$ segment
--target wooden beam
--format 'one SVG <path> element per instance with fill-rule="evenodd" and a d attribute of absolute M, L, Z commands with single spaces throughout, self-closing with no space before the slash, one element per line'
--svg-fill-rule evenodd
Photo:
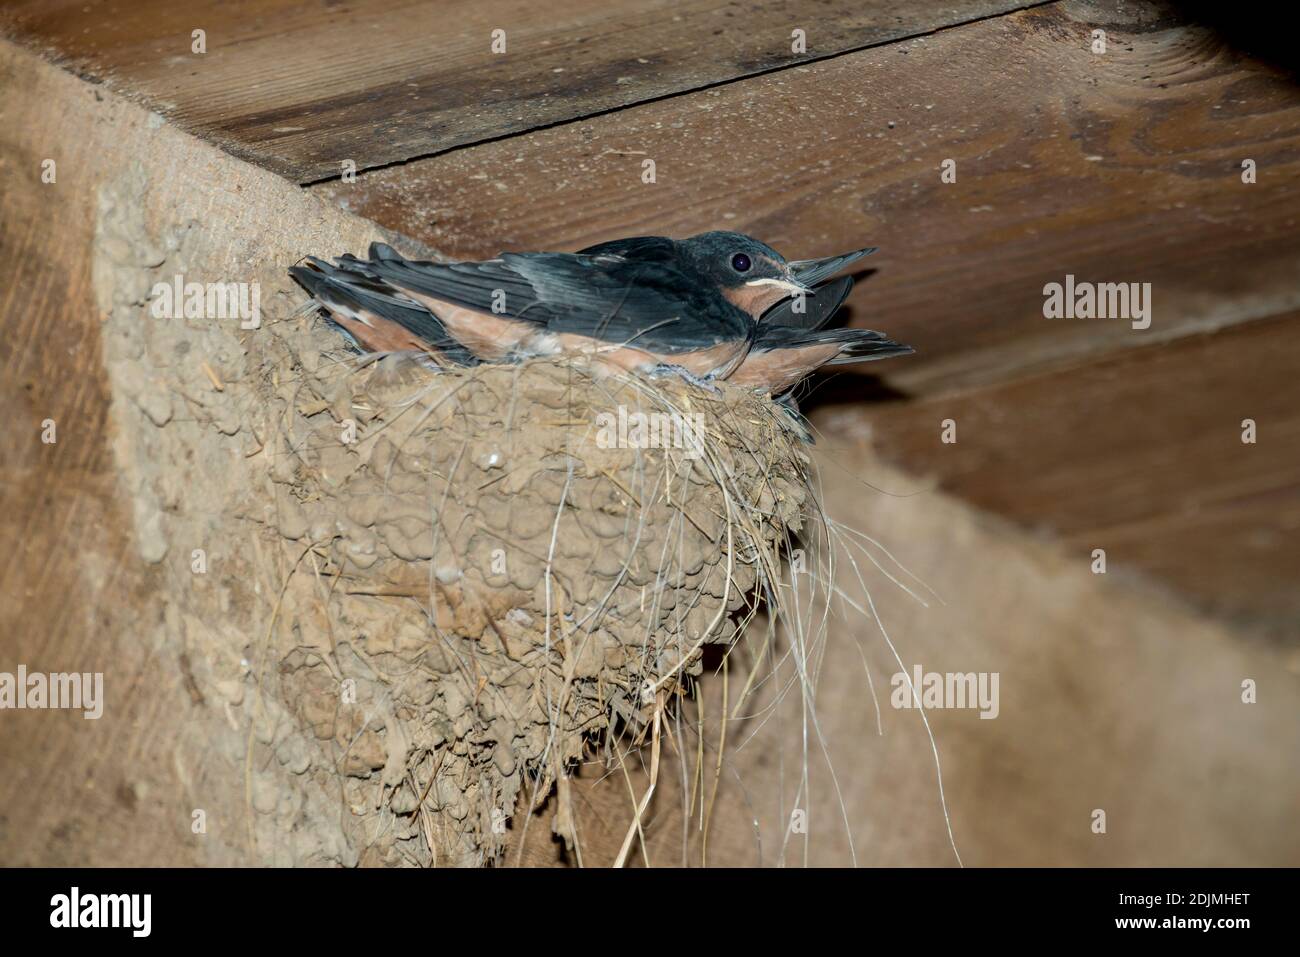
<path fill-rule="evenodd" d="M 0 671 L 97 673 L 103 675 L 102 717 L 86 721 L 79 711 L 2 710 L 0 718 L 0 859 L 12 865 L 227 865 L 250 862 L 243 787 L 248 721 L 215 692 L 221 671 L 241 688 L 238 662 L 265 621 L 251 597 L 252 577 L 231 568 L 249 550 L 241 522 L 228 515 L 201 544 L 214 558 L 210 585 L 185 571 L 197 535 L 161 535 L 203 480 L 201 440 L 189 476 L 142 476 L 136 444 L 155 427 L 144 410 L 198 437 L 197 404 L 174 389 L 181 370 L 205 391 L 204 355 L 143 352 L 153 374 L 125 389 L 109 372 L 130 348 L 111 332 L 101 294 L 111 273 L 177 255 L 165 236 L 187 236 L 198 278 L 262 282 L 269 308 L 288 264 L 327 238 L 359 242 L 380 236 L 374 226 L 314 200 L 291 184 L 155 121 L 145 110 L 79 80 L 0 39 L 0 148 L 5 185 L 0 195 L 0 398 L 10 415 L 8 444 L 0 465 Z M 143 186 L 132 210 L 160 230 L 132 241 L 104 233 L 114 182 L 135 177 Z M 242 616 L 247 626 L 216 656 L 195 644 L 196 633 L 220 631 Z M 226 595 L 227 615 L 195 616 L 179 610 L 194 595 Z M 209 829 L 201 835 L 190 830 L 192 811 L 204 809 Z M 227 452 L 210 471 L 220 475 L 241 457 Z M 231 347 L 225 358 L 236 363 L 243 351 Z M 216 555 L 234 555 L 223 570 Z M 176 492 L 168 506 L 163 484 Z"/>
<path fill-rule="evenodd" d="M 611 3 L 606 0 L 557 0 L 543 4 L 511 0 L 457 0 L 453 2 L 358 0 L 342 5 L 300 0 L 209 0 L 180 4 L 166 1 L 20 0 L 0 9 L 0 28 L 31 47 L 47 50 L 89 78 L 135 96 L 188 129 L 239 155 L 303 182 L 340 175 L 345 160 L 362 169 L 416 157 L 915 35 L 1026 6 L 1014 0 L 929 0 L 900 4 L 884 0 L 826 0 L 822 2 L 700 0 Z M 192 52 L 193 30 L 205 30 L 206 53 Z M 806 51 L 793 51 L 795 29 L 804 30 Z M 505 52 L 493 52 L 493 33 L 504 30 Z"/>
<path fill-rule="evenodd" d="M 1300 635 L 1300 594 L 1295 582 L 1300 563 L 1300 418 L 1294 389 L 1300 312 L 1124 353 L 1065 370 L 908 402 L 890 402 L 864 411 L 839 381 L 827 389 L 849 403 L 821 410 L 831 441 L 869 438 L 883 456 L 915 474 L 935 476 L 940 488 L 1028 527 L 1052 533 L 1083 562 L 1096 547 L 1106 550 L 1109 573 L 1137 570 L 1191 598 L 1203 610 L 1292 637 Z M 1242 442 L 1245 419 L 1255 422 L 1255 443 Z M 955 422 L 955 443 L 942 441 L 944 420 Z"/>

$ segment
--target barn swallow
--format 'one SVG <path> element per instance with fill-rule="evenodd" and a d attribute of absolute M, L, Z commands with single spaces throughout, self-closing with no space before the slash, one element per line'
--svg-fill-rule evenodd
<path fill-rule="evenodd" d="M 337 283 L 355 286 L 348 273 L 360 272 L 383 283 L 387 297 L 425 307 L 438 318 L 446 332 L 482 360 L 493 361 L 540 355 L 589 353 L 621 369 L 648 371 L 667 366 L 699 379 L 724 378 L 744 359 L 757 320 L 769 306 L 794 294 L 810 294 L 810 288 L 796 281 L 781 254 L 756 240 L 735 233 L 707 233 L 681 242 L 661 237 L 641 237 L 600 244 L 577 253 L 508 253 L 484 262 L 438 263 L 405 260 L 389 247 L 375 244 L 368 262 L 344 259 L 334 268 L 314 259 L 309 265 Z M 344 314 L 342 324 L 362 343 L 401 341 L 396 329 L 374 334 L 374 326 L 357 328 L 370 315 L 357 318 Z M 402 324 L 402 315 L 383 316 Z"/>
<path fill-rule="evenodd" d="M 452 364 L 468 365 L 480 361 L 514 361 L 531 356 L 582 353 L 594 355 L 619 368 L 649 372 L 672 370 L 698 383 L 726 378 L 741 369 L 753 343 L 764 342 L 763 354 L 783 382 L 800 363 L 787 361 L 789 353 L 806 348 L 801 358 L 843 362 L 857 351 L 848 340 L 824 342 L 808 334 L 825 321 L 848 290 L 839 284 L 831 292 L 839 298 L 830 309 L 811 309 L 815 324 L 792 308 L 787 321 L 804 330 L 802 338 L 787 331 L 765 339 L 759 325 L 766 312 L 795 297 L 805 306 L 820 295 L 814 284 L 875 250 L 865 249 L 823 259 L 788 262 L 768 245 L 738 233 L 713 232 L 678 241 L 662 237 L 637 237 L 598 244 L 574 253 L 508 253 L 483 262 L 440 263 L 408 260 L 383 243 L 372 244 L 368 261 L 345 254 L 333 264 L 311 257 L 289 271 L 359 346 L 374 351 L 421 348 Z M 762 362 L 745 375 L 752 384 L 762 387 Z"/>

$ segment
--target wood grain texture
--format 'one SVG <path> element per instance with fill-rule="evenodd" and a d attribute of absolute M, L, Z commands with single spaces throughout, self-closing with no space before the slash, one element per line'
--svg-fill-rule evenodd
<path fill-rule="evenodd" d="M 687 235 L 718 227 L 753 233 L 794 257 L 823 255 L 870 244 L 882 247 L 850 300 L 854 324 L 878 328 L 918 349 L 914 357 L 863 367 L 904 391 L 929 394 L 1294 309 L 1300 295 L 1300 93 L 1288 75 L 1238 52 L 1214 31 L 1189 24 L 1169 6 L 1071 0 L 560 127 L 315 187 L 352 210 L 426 241 L 455 258 L 487 257 L 503 249 L 570 249 L 625 234 Z M 1043 286 L 1071 274 L 1089 282 L 1151 282 L 1154 310 L 1151 329 L 1136 332 L 1124 321 L 1043 319 Z M 1094 28 L 1108 32 L 1107 53 L 1094 55 L 1088 46 Z M 1258 183 L 1242 184 L 1242 159 L 1256 160 Z M 939 179 L 946 158 L 956 160 L 956 183 Z M 641 181 L 645 159 L 655 160 L 657 182 Z"/>
<path fill-rule="evenodd" d="M 886 403 L 864 414 L 858 404 L 826 407 L 821 418 L 833 436 L 870 439 L 885 457 L 915 474 L 935 476 L 941 488 L 978 506 L 1059 538 L 1082 561 L 1090 561 L 1093 548 L 1106 549 L 1109 574 L 1138 570 L 1190 597 L 1201 609 L 1295 640 L 1300 632 L 1300 414 L 1295 369 L 1300 350 L 1300 311 L 1281 317 L 1186 338 L 1176 343 L 1131 350 L 1069 369 L 915 401 Z M 942 421 L 950 419 L 956 424 L 956 443 L 941 442 Z M 1243 419 L 1254 419 L 1257 442 L 1243 444 Z"/>
<path fill-rule="evenodd" d="M 142 393 L 115 388 L 106 366 L 115 347 L 102 310 L 104 185 L 137 171 L 150 185 L 138 208 L 170 223 L 202 222 L 202 246 L 227 278 L 239 266 L 281 276 L 311 234 L 378 239 L 376 228 L 319 203 L 276 175 L 248 165 L 158 122 L 145 111 L 0 40 L 0 262 L 0 398 L 12 427 L 0 472 L 0 671 L 102 673 L 103 716 L 93 721 L 72 710 L 0 710 L 0 863 L 8 865 L 144 866 L 227 865 L 274 860 L 284 846 L 251 854 L 246 843 L 243 772 L 247 724 L 213 692 L 213 665 L 192 646 L 195 627 L 219 629 L 244 612 L 245 583 L 214 568 L 209 593 L 224 596 L 225 614 L 206 623 L 180 621 L 174 609 L 196 578 L 183 572 L 194 538 L 171 539 L 163 562 L 143 555 L 140 505 L 147 491 L 124 451 L 144 420 Z M 210 550 L 247 548 L 240 521 L 227 515 L 221 533 L 203 543 Z M 114 251 L 130 262 L 155 261 L 160 244 L 118 242 Z M 256 627 L 233 633 L 225 660 L 238 660 Z M 209 829 L 201 836 L 190 831 L 193 810 L 204 809 Z M 337 831 L 337 804 L 331 802 L 328 820 L 307 832 Z M 55 443 L 40 440 L 46 419 L 56 423 Z M 173 355 L 163 362 L 198 365 L 199 355 Z M 42 182 L 43 163 L 55 161 L 55 180 Z"/>
<path fill-rule="evenodd" d="M 88 77 L 111 84 L 234 153 L 304 182 L 339 175 L 345 159 L 364 169 L 589 115 L 933 30 L 1025 6 L 1008 0 L 954 0 L 896 3 L 885 0 L 709 0 L 618 2 L 606 0 L 557 0 L 543 4 L 512 0 L 357 0 L 344 4 L 331 0 L 209 0 L 180 4 L 160 0 L 18 0 L 0 7 L 0 27 L 30 46 L 47 50 Z M 191 53 L 191 31 L 206 30 L 207 53 Z M 806 53 L 791 52 L 794 29 L 806 31 Z M 493 30 L 505 30 L 505 53 L 491 51 Z"/>
<path fill-rule="evenodd" d="M 70 79 L 51 85 L 0 47 L 0 178 L 0 331 L 0 399 L 13 428 L 0 468 L 0 670 L 95 672 L 107 674 L 105 718 L 88 721 L 75 711 L 4 711 L 0 717 L 0 862 L 8 865 L 109 863 L 193 863 L 196 857 L 177 842 L 170 811 L 142 798 L 160 777 L 172 783 L 169 771 L 137 773 L 132 759 L 165 753 L 168 736 L 161 722 L 185 714 L 180 702 L 175 658 L 154 656 L 137 631 L 152 626 L 159 570 L 140 561 L 132 544 L 131 504 L 120 488 L 111 447 L 109 386 L 102 361 L 100 319 L 91 287 L 90 250 L 94 211 L 85 171 L 85 143 L 62 114 L 76 112 L 66 100 L 37 125 L 32 108 L 48 109 L 52 91 L 81 85 Z M 56 183 L 41 183 L 41 162 L 56 155 L 60 164 Z M 45 445 L 41 440 L 45 420 L 54 420 L 56 442 Z"/>

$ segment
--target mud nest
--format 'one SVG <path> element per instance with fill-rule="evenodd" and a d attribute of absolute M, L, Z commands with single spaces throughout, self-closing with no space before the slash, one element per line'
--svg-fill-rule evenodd
<path fill-rule="evenodd" d="M 748 391 L 724 386 L 715 394 L 678 381 L 601 375 L 585 364 L 548 361 L 443 372 L 414 354 L 309 361 L 291 381 L 268 383 L 268 402 L 282 406 L 274 480 L 288 491 L 277 507 L 279 533 L 300 545 L 319 577 L 332 653 L 299 646 L 280 659 L 280 692 L 304 726 L 342 751 L 350 808 L 366 821 L 362 863 L 477 864 L 500 859 L 517 819 L 542 803 L 578 761 L 609 758 L 610 735 L 626 734 L 641 742 L 654 718 L 688 690 L 706 645 L 733 643 L 748 617 L 775 594 L 782 551 L 799 527 L 808 492 L 808 460 L 783 408 Z M 553 827 L 567 842 L 574 840 L 570 808 L 559 807 Z"/>

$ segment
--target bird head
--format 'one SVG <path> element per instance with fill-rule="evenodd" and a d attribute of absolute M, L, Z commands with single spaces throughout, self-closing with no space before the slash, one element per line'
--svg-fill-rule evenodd
<path fill-rule="evenodd" d="M 700 273 L 719 286 L 724 296 L 756 319 L 775 304 L 795 296 L 816 296 L 815 287 L 824 280 L 875 251 L 875 246 L 819 259 L 789 261 L 769 246 L 749 236 L 735 232 L 713 231 L 692 237 L 677 244 L 680 251 Z"/>
<path fill-rule="evenodd" d="M 797 280 L 785 258 L 769 246 L 751 237 L 736 232 L 714 231 L 694 236 L 679 243 L 679 249 L 698 271 L 724 290 L 748 298 L 756 296 L 784 298 L 799 294 L 813 294 L 809 286 Z"/>

